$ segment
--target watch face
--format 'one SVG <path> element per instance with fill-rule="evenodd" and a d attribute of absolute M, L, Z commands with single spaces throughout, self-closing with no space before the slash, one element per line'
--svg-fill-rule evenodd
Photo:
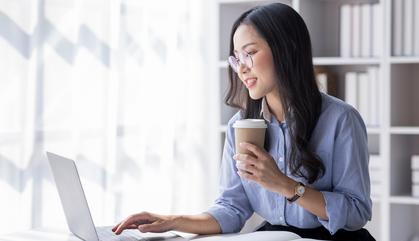
<path fill-rule="evenodd" d="M 305 191 L 305 187 L 303 186 L 298 186 L 297 190 L 297 194 L 301 196 L 302 195 L 303 195 Z"/>

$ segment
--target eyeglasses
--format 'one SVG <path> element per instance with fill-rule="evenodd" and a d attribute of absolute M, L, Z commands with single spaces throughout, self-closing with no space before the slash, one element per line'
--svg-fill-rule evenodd
<path fill-rule="evenodd" d="M 241 64 L 243 64 L 249 68 L 252 68 L 253 66 L 253 61 L 251 56 L 249 53 L 243 52 L 245 53 L 239 53 L 238 57 L 233 56 L 229 56 L 228 59 L 229 64 L 233 70 L 237 73 L 238 73 L 240 65 Z"/>

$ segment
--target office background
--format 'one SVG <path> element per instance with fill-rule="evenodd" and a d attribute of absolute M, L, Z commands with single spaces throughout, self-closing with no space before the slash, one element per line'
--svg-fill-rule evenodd
<path fill-rule="evenodd" d="M 218 171 L 227 120 L 237 111 L 224 105 L 222 101 L 227 85 L 227 64 L 229 31 L 232 23 L 239 14 L 253 6 L 276 1 L 234 0 L 164 0 L 156 1 L 134 0 L 0 0 L 0 64 L 3 76 L 0 80 L 0 183 L 0 234 L 40 227 L 66 227 L 65 220 L 44 154 L 46 149 L 76 159 L 96 225 L 109 225 L 132 213 L 145 210 L 162 213 L 197 213 L 205 210 L 217 196 Z M 369 141 L 373 207 L 373 219 L 366 226 L 379 241 L 411 241 L 419 232 L 419 99 L 417 93 L 419 85 L 419 0 L 280 0 L 298 11 L 306 22 L 311 34 L 316 75 L 321 90 L 348 102 L 357 108 L 366 122 Z M 261 219 L 255 215 L 246 227 L 250 227 Z"/>

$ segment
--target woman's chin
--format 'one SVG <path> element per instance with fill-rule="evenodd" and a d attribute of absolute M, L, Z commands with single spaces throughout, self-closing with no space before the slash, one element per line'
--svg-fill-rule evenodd
<path fill-rule="evenodd" d="M 251 99 L 256 100 L 257 100 L 263 97 L 263 96 L 258 93 L 255 93 L 249 92 L 249 95 Z"/>

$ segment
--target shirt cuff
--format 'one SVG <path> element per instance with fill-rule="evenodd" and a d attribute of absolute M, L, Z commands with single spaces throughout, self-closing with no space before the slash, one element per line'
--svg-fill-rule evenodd
<path fill-rule="evenodd" d="M 318 218 L 319 221 L 333 236 L 337 231 L 345 226 L 347 214 L 347 206 L 345 198 L 343 194 L 332 192 L 320 191 L 323 195 L 325 202 L 326 214 L 329 220 L 323 220 L 325 219 Z"/>
<path fill-rule="evenodd" d="M 220 205 L 214 205 L 205 212 L 215 218 L 216 220 L 219 224 L 221 228 L 222 233 L 232 233 L 239 232 L 241 227 L 240 226 L 239 221 L 236 219 L 240 218 L 233 212 L 225 207 L 224 207 Z"/>

